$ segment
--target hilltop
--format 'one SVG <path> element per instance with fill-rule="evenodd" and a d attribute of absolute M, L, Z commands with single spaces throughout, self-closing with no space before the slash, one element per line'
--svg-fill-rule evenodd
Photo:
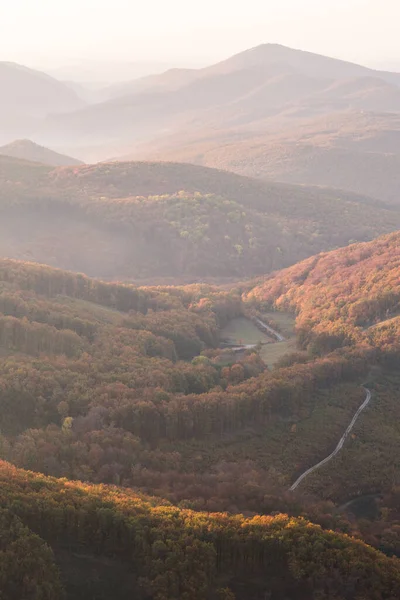
<path fill-rule="evenodd" d="M 291 264 L 316 252 L 343 245 L 355 240 L 366 240 L 400 227 L 400 214 L 378 201 L 342 191 L 264 182 L 208 168 L 172 163 L 110 163 L 53 169 L 49 167 L 2 157 L 0 161 L 0 252 L 7 257 L 36 261 L 97 276 L 116 279 L 157 279 L 171 277 L 195 281 L 205 277 L 242 278 L 265 273 Z"/>
<path fill-rule="evenodd" d="M 34 143 L 30 140 L 17 140 L 0 148 L 0 155 L 4 155 L 8 156 L 33 162 L 37 162 L 48 165 L 55 166 L 59 166 L 78 165 L 83 163 L 78 160 L 58 153 L 54 151 Z"/>
<path fill-rule="evenodd" d="M 224 73 L 243 68 L 284 64 L 289 66 L 305 75 L 316 77 L 324 77 L 328 79 L 341 79 L 355 77 L 376 76 L 391 83 L 400 84 L 400 74 L 384 71 L 379 71 L 346 61 L 324 56 L 310 52 L 292 48 L 280 44 L 268 43 L 249 49 L 206 69 L 206 72 Z"/>

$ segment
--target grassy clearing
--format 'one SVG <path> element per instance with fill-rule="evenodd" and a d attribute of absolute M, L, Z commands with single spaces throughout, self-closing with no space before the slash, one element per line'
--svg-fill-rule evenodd
<path fill-rule="evenodd" d="M 276 362 L 286 354 L 296 351 L 296 343 L 294 327 L 295 327 L 295 319 L 291 314 L 282 312 L 269 312 L 262 315 L 266 322 L 276 323 L 277 327 L 282 334 L 287 339 L 283 342 L 275 342 L 262 347 L 260 354 L 265 363 L 271 368 L 276 364 Z"/>
<path fill-rule="evenodd" d="M 230 321 L 222 331 L 222 338 L 228 338 L 235 341 L 239 345 L 263 343 L 270 341 L 270 338 L 263 333 L 248 319 L 244 317 L 238 317 Z"/>
<path fill-rule="evenodd" d="M 279 312 L 264 312 L 262 316 L 266 319 L 264 320 L 276 323 L 279 328 L 279 330 L 286 338 L 290 338 L 294 337 L 295 333 L 294 329 L 295 327 L 295 318 L 292 314 L 283 312 Z"/>
<path fill-rule="evenodd" d="M 283 356 L 296 350 L 296 339 L 291 339 L 283 342 L 279 342 L 271 343 L 261 347 L 260 355 L 263 360 L 268 366 L 270 368 L 274 367 L 278 360 L 283 357 Z"/>
<path fill-rule="evenodd" d="M 260 355 L 264 361 L 270 368 L 274 366 L 279 359 L 286 354 L 296 350 L 296 343 L 294 331 L 295 320 L 293 316 L 286 313 L 271 312 L 263 314 L 264 320 L 276 323 L 280 331 L 287 339 L 283 342 L 276 342 L 257 328 L 250 320 L 244 317 L 239 317 L 229 322 L 222 332 L 222 337 L 234 340 L 238 345 L 255 344 L 260 343 L 264 344 L 260 352 Z"/>

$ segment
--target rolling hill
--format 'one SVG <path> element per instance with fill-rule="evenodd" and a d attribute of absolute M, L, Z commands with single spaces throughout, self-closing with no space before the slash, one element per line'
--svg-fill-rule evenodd
<path fill-rule="evenodd" d="M 252 289 L 250 297 L 262 302 L 284 308 L 297 313 L 297 328 L 302 331 L 304 344 L 340 344 L 359 344 L 363 342 L 379 346 L 386 334 L 392 329 L 390 341 L 397 345 L 397 340 L 391 336 L 400 324 L 398 316 L 400 305 L 400 281 L 399 277 L 400 257 L 399 246 L 400 234 L 397 232 L 367 243 L 354 245 L 331 252 L 320 254 L 279 273 Z M 338 295 L 342 298 L 342 302 L 337 302 Z"/>
<path fill-rule="evenodd" d="M 48 165 L 55 166 L 66 166 L 83 164 L 79 160 L 63 155 L 41 146 L 29 140 L 17 140 L 0 148 L 0 155 L 4 155 L 32 162 L 37 162 Z"/>
<path fill-rule="evenodd" d="M 376 77 L 390 84 L 400 85 L 400 74 L 378 71 L 348 62 L 290 48 L 277 44 L 263 44 L 231 57 L 214 65 L 200 69 L 171 69 L 162 73 L 145 77 L 120 84 L 116 84 L 109 89 L 110 95 L 115 98 L 129 95 L 140 91 L 157 89 L 164 90 L 177 89 L 195 80 L 212 75 L 222 75 L 251 68 L 265 68 L 268 73 L 277 74 L 285 69 L 302 74 L 306 77 L 329 80 Z"/>
<path fill-rule="evenodd" d="M 222 599 L 255 600 L 266 595 L 288 599 L 295 593 L 298 599 L 341 597 L 346 599 L 358 596 L 370 600 L 377 598 L 394 599 L 400 582 L 399 561 L 385 556 L 361 542 L 340 534 L 325 531 L 303 519 L 294 519 L 284 515 L 248 518 L 183 510 L 127 491 L 53 479 L 15 469 L 3 462 L 0 467 L 2 504 L 12 510 L 2 512 L 3 576 L 0 586 L 10 600 L 28 596 L 35 600 L 60 600 L 66 596 L 70 600 L 92 597 L 102 600 L 112 597 L 118 600 L 132 598 L 153 600 L 180 598 L 190 600 Z M 30 560 L 24 560 L 24 550 L 34 552 Z M 344 585 L 348 593 L 340 597 Z"/>
<path fill-rule="evenodd" d="M 183 87 L 197 80 L 239 72 L 243 73 L 247 70 L 262 70 L 264 76 L 278 75 L 285 71 L 294 72 L 307 78 L 324 81 L 357 78 L 375 78 L 394 85 L 400 85 L 400 74 L 378 71 L 348 62 L 290 48 L 276 44 L 264 44 L 235 55 L 228 59 L 211 66 L 200 69 L 171 69 L 163 73 L 149 76 L 113 86 L 109 91 L 114 98 L 126 97 L 139 91 L 149 91 L 157 89 L 162 91 L 175 90 Z"/>
<path fill-rule="evenodd" d="M 340 246 L 355 240 L 367 240 L 400 227 L 400 213 L 377 201 L 340 191 L 262 182 L 214 169 L 170 163 L 113 163 L 52 169 L 46 166 L 4 157 L 0 159 L 0 253 L 11 258 L 36 261 L 101 277 L 116 279 L 156 279 L 172 277 L 194 281 L 204 278 L 242 278 L 265 273 L 288 265 L 322 250 Z"/>
<path fill-rule="evenodd" d="M 206 129 L 188 130 L 165 136 L 160 140 L 139 145 L 134 152 L 128 153 L 125 158 L 140 159 L 173 160 L 223 169 L 247 176 L 308 185 L 320 185 L 348 190 L 360 194 L 367 194 L 393 204 L 398 204 L 400 140 L 400 113 L 373 113 L 352 108 L 316 117 L 302 114 L 294 123 L 290 114 L 264 122 L 265 132 L 262 127 L 249 129 L 241 124 L 235 129 L 216 129 L 213 134 Z"/>
<path fill-rule="evenodd" d="M 82 106 L 82 101 L 64 84 L 40 71 L 36 71 L 15 63 L 0 62 L 0 78 L 3 92 L 1 100 L 2 104 L 2 109 L 11 108 L 17 109 L 21 111 L 26 110 L 28 114 L 35 116 L 44 116 L 49 113 L 75 110 Z"/>

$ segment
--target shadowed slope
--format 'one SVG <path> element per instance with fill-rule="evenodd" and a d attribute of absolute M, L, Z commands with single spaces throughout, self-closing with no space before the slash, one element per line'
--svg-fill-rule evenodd
<path fill-rule="evenodd" d="M 366 240 L 400 226 L 400 215 L 379 202 L 339 191 L 261 182 L 229 173 L 201 167 L 171 163 L 114 163 L 54 169 L 5 157 L 0 159 L 0 253 L 9 257 L 37 261 L 98 276 L 110 278 L 189 277 L 193 280 L 204 277 L 241 277 L 264 273 L 285 266 L 319 251 L 348 243 L 352 240 Z"/>

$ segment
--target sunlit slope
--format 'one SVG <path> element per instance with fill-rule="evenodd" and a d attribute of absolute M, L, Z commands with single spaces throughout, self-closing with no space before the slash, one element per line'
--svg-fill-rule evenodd
<path fill-rule="evenodd" d="M 2 505 L 12 511 L 53 546 L 58 557 L 61 547 L 73 549 L 79 545 L 81 552 L 87 555 L 109 557 L 108 572 L 118 568 L 115 559 L 124 564 L 120 585 L 115 588 L 114 598 L 125 598 L 129 589 L 138 598 L 204 600 L 211 598 L 259 598 L 261 593 L 304 599 L 308 598 L 353 597 L 395 599 L 400 582 L 399 560 L 388 558 L 359 541 L 331 532 L 326 532 L 302 519 L 291 519 L 284 515 L 246 519 L 242 516 L 232 517 L 222 514 L 208 514 L 179 509 L 121 489 L 91 486 L 48 478 L 16 469 L 5 463 L 0 463 L 0 494 Z M 61 567 L 64 578 L 68 563 L 62 553 Z M 74 583 L 78 591 L 88 585 L 84 579 Z"/>

